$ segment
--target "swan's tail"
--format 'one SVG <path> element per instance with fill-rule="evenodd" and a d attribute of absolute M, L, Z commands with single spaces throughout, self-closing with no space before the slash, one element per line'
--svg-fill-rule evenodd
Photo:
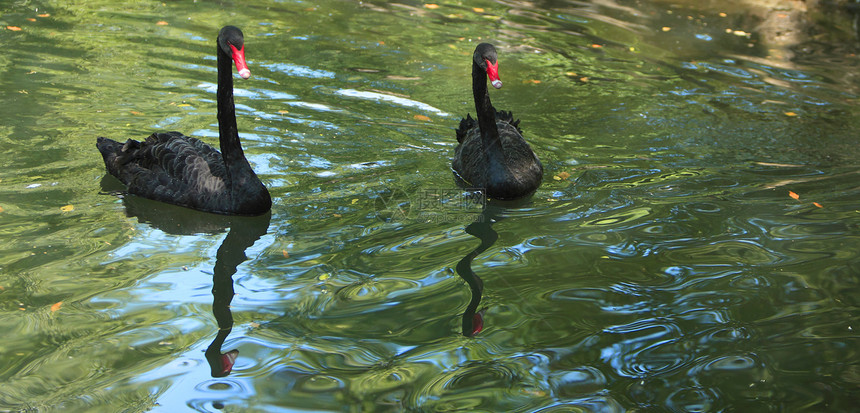
<path fill-rule="evenodd" d="M 496 112 L 496 117 L 498 121 L 502 121 L 508 123 L 513 126 L 522 134 L 522 130 L 519 127 L 520 119 L 514 120 L 512 112 L 503 110 L 501 110 Z"/>
<path fill-rule="evenodd" d="M 102 155 L 107 171 L 112 175 L 120 178 L 120 166 L 124 163 L 124 159 L 128 156 L 129 151 L 139 148 L 140 142 L 129 140 L 125 143 L 121 143 L 104 137 L 98 137 L 96 146 Z"/>
<path fill-rule="evenodd" d="M 461 119 L 459 127 L 456 131 L 456 137 L 458 142 L 462 143 L 464 138 L 467 136 L 469 130 L 473 129 L 478 127 L 477 121 L 468 114 L 466 118 Z"/>

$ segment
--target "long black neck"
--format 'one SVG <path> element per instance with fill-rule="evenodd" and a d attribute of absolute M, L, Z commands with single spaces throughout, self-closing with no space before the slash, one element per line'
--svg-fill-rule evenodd
<path fill-rule="evenodd" d="M 476 111 L 482 142 L 488 156 L 499 155 L 503 153 L 496 121 L 495 110 L 490 100 L 487 85 L 487 72 L 482 68 L 473 60 L 472 76 L 473 80 L 472 85 Z"/>
<path fill-rule="evenodd" d="M 217 50 L 217 116 L 219 128 L 220 147 L 225 164 L 229 170 L 233 166 L 247 164 L 239 139 L 235 113 L 235 109 L 233 95 L 232 60 L 231 56 L 224 52 L 219 43 Z"/>

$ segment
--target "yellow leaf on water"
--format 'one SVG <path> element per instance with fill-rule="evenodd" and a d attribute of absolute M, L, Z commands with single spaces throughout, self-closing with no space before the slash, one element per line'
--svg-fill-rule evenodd
<path fill-rule="evenodd" d="M 282 250 L 282 256 L 283 254 L 284 258 L 289 258 L 289 254 L 287 250 L 285 249 Z"/>
<path fill-rule="evenodd" d="M 798 115 L 794 112 L 788 111 L 789 112 L 784 112 L 784 115 L 791 117 L 797 116 Z"/>
<path fill-rule="evenodd" d="M 479 7 L 475 7 L 474 9 L 473 7 L 473 11 L 477 13 L 482 13 L 486 10 L 484 9 Z"/>
<path fill-rule="evenodd" d="M 358 199 L 352 199 L 351 201 L 351 205 L 353 205 L 357 203 L 358 201 Z"/>
<path fill-rule="evenodd" d="M 797 200 L 801 197 L 796 193 L 792 192 L 794 191 L 789 191 L 789 196 L 794 199 Z"/>
<path fill-rule="evenodd" d="M 664 26 L 663 28 L 662 26 L 662 30 L 663 32 L 667 32 L 671 30 L 671 27 Z"/>
<path fill-rule="evenodd" d="M 163 26 L 169 25 L 169 23 L 165 21 L 158 21 L 156 24 L 156 25 Z"/>
<path fill-rule="evenodd" d="M 132 110 L 129 112 L 134 115 L 143 115 L 143 113 L 138 111 Z"/>
<path fill-rule="evenodd" d="M 820 203 L 816 202 L 813 202 L 813 205 L 819 208 L 823 208 L 823 207 Z"/>
<path fill-rule="evenodd" d="M 38 14 L 37 17 L 50 17 L 50 14 L 48 13 L 44 13 L 42 14 Z"/>
<path fill-rule="evenodd" d="M 331 276 L 328 274 L 321 274 L 319 277 L 320 280 L 323 281 L 329 278 Z"/>
<path fill-rule="evenodd" d="M 63 206 L 59 209 L 64 212 L 69 212 L 74 210 L 74 206 L 71 204 Z"/>
<path fill-rule="evenodd" d="M 50 309 L 52 313 L 58 311 L 63 303 L 64 302 L 60 301 L 52 305 Z"/>
<path fill-rule="evenodd" d="M 343 217 L 342 216 L 342 215 L 337 213 L 333 213 L 332 215 L 337 218 Z"/>
<path fill-rule="evenodd" d="M 4 212 L 4 208 L 3 210 L 2 206 L 0 206 L 0 213 Z"/>
<path fill-rule="evenodd" d="M 20 27 L 16 26 L 6 26 L 6 29 L 12 31 L 21 31 L 22 29 Z"/>
<path fill-rule="evenodd" d="M 188 107 L 192 106 L 189 104 L 184 103 L 176 105 L 178 107 Z"/>
<path fill-rule="evenodd" d="M 37 20 L 34 18 L 27 18 L 26 20 L 31 22 L 35 22 Z"/>
<path fill-rule="evenodd" d="M 417 114 L 413 116 L 414 119 L 424 121 L 431 121 L 431 120 L 428 116 Z"/>
<path fill-rule="evenodd" d="M 424 7 L 430 9 L 438 9 L 439 7 L 439 5 L 430 3 L 432 4 L 425 4 Z"/>

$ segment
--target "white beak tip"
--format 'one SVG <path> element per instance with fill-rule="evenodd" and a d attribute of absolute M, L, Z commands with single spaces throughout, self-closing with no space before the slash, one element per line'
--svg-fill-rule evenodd
<path fill-rule="evenodd" d="M 251 74 L 249 69 L 243 69 L 239 71 L 239 75 L 244 79 L 248 79 L 249 78 Z"/>
<path fill-rule="evenodd" d="M 502 81 L 498 80 L 495 80 L 491 82 L 491 83 L 494 88 L 499 89 L 502 87 Z"/>

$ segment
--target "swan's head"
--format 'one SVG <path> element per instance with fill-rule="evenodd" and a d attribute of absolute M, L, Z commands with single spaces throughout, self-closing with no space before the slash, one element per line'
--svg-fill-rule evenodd
<path fill-rule="evenodd" d="M 226 55 L 231 56 L 235 64 L 239 74 L 242 78 L 247 79 L 251 76 L 245 60 L 244 45 L 244 37 L 242 31 L 238 28 L 234 26 L 226 26 L 221 29 L 218 38 L 218 44 L 221 49 Z"/>
<path fill-rule="evenodd" d="M 502 81 L 499 79 L 497 54 L 495 47 L 491 44 L 487 43 L 481 43 L 476 48 L 473 57 L 474 63 L 486 72 L 491 84 L 497 89 L 502 88 Z"/>

